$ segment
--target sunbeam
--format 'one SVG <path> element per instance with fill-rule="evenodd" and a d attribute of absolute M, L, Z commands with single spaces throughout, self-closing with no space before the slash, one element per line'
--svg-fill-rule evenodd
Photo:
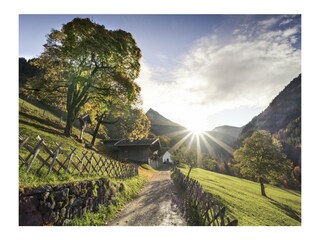
<path fill-rule="evenodd" d="M 189 133 L 189 130 L 185 129 L 186 130 L 180 130 L 168 133 L 167 136 L 171 138 L 176 136 L 181 135 L 185 133 Z"/>
<path fill-rule="evenodd" d="M 203 134 L 201 135 L 200 136 L 200 137 L 203 142 L 205 147 L 211 156 L 215 156 L 213 155 L 215 154 L 213 149 L 211 145 L 210 147 L 210 145 L 206 139 Z"/>
<path fill-rule="evenodd" d="M 192 136 L 188 144 L 187 149 L 188 150 L 190 150 L 192 146 L 192 144 L 196 135 L 197 134 L 192 133 Z"/>
<path fill-rule="evenodd" d="M 178 142 L 169 150 L 171 150 L 175 151 L 176 150 L 189 138 L 192 133 L 190 132 Z"/>
<path fill-rule="evenodd" d="M 197 160 L 197 164 L 198 166 L 202 166 L 201 150 L 199 136 L 201 134 L 196 134 L 196 144 Z"/>
<path fill-rule="evenodd" d="M 216 143 L 229 153 L 232 155 L 234 151 L 234 149 L 228 145 L 224 143 L 218 139 L 212 136 L 205 132 L 204 133 L 205 135 L 209 137 L 212 141 Z"/>

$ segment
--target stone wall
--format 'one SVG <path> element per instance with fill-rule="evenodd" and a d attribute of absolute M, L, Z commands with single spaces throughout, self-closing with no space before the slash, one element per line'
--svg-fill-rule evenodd
<path fill-rule="evenodd" d="M 109 204 L 115 196 L 116 192 L 120 191 L 124 191 L 124 185 L 121 183 L 117 185 L 106 179 L 101 178 L 100 180 L 76 182 L 58 185 L 54 186 L 50 185 L 42 186 L 34 188 L 19 188 L 19 226 L 26 226 L 57 225 L 66 225 L 70 219 L 76 216 L 81 216 L 88 211 L 97 211 L 100 204 Z"/>

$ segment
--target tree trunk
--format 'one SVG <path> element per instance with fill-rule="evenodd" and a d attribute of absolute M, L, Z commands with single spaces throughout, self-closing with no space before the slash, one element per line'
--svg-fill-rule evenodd
<path fill-rule="evenodd" d="M 259 179 L 261 190 L 261 195 L 266 197 L 265 187 L 264 184 L 263 179 L 261 176 Z"/>
<path fill-rule="evenodd" d="M 189 178 L 189 176 L 193 167 L 191 165 L 190 167 L 186 178 Z"/>
<path fill-rule="evenodd" d="M 80 92 L 77 88 L 77 82 L 74 82 L 68 86 L 67 98 L 67 102 L 66 106 L 67 114 L 66 126 L 64 132 L 65 136 L 71 136 L 72 130 L 73 125 L 77 115 L 81 107 L 85 104 L 88 99 L 87 92 L 90 86 L 90 84 L 85 85 Z"/>
<path fill-rule="evenodd" d="M 69 113 L 67 114 L 66 125 L 64 130 L 64 134 L 68 137 L 71 136 L 73 124 L 75 119 L 75 117 L 70 116 L 74 114 Z"/>
<path fill-rule="evenodd" d="M 101 116 L 99 116 L 96 127 L 94 131 L 91 143 L 91 146 L 94 146 L 95 141 L 98 133 L 99 128 L 101 124 L 102 119 L 104 115 L 103 113 Z"/>
<path fill-rule="evenodd" d="M 91 143 L 92 147 L 94 145 L 98 132 L 99 128 L 101 124 L 101 123 L 106 124 L 113 124 L 117 123 L 120 119 L 119 117 L 117 120 L 113 121 L 109 121 L 103 120 L 106 114 L 106 112 L 105 112 L 97 118 L 97 123 L 93 136 Z"/>

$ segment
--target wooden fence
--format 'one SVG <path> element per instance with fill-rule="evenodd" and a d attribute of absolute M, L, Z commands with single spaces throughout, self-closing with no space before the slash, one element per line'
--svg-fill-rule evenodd
<path fill-rule="evenodd" d="M 238 226 L 238 220 L 229 221 L 231 220 L 225 216 L 226 207 L 222 206 L 215 200 L 211 194 L 203 190 L 202 186 L 195 180 L 185 176 L 177 167 L 173 171 L 173 178 L 176 184 L 184 191 L 184 195 L 183 200 L 185 213 L 187 221 L 190 225 L 211 226 Z"/>
<path fill-rule="evenodd" d="M 46 176 L 52 172 L 58 175 L 65 174 L 70 174 L 76 176 L 88 177 L 97 175 L 102 176 L 121 179 L 128 178 L 138 175 L 138 165 L 130 163 L 124 163 L 106 158 L 93 152 L 85 151 L 80 154 L 76 154 L 76 148 L 71 148 L 70 152 L 65 151 L 62 147 L 62 144 L 58 144 L 54 150 L 51 150 L 42 138 L 38 136 L 37 139 L 37 143 L 34 148 L 28 144 L 29 137 L 25 138 L 19 137 L 19 169 L 25 169 L 28 174 L 31 170 L 35 174 L 44 175 Z"/>

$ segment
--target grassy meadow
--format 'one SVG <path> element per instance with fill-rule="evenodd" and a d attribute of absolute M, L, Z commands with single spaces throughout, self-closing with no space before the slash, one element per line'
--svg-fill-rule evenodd
<path fill-rule="evenodd" d="M 281 188 L 266 184 L 266 188 L 267 198 L 260 195 L 260 184 L 255 182 L 209 171 L 197 168 L 193 168 L 191 172 L 190 177 L 197 180 L 203 187 L 207 191 L 213 194 L 214 197 L 227 208 L 226 214 L 232 219 L 238 219 L 240 226 L 301 226 L 301 192 Z M 187 168 L 181 168 L 181 171 L 185 174 L 187 174 L 188 170 Z"/>

